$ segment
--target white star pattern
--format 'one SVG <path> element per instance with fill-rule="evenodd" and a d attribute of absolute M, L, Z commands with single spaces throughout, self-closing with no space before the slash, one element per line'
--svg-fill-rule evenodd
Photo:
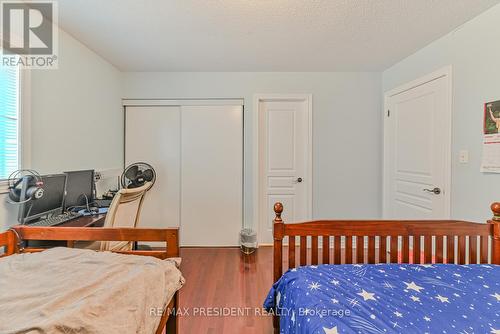
<path fill-rule="evenodd" d="M 337 286 L 341 283 L 337 280 L 332 280 L 331 283 L 332 284 L 336 286 Z"/>
<path fill-rule="evenodd" d="M 397 311 L 396 310 L 393 314 L 397 316 L 395 317 L 402 317 L 403 316 L 402 313 L 401 313 Z"/>
<path fill-rule="evenodd" d="M 323 327 L 324 333 L 327 334 L 338 334 L 337 326 L 333 326 L 335 327 L 328 329 L 330 328 Z"/>
<path fill-rule="evenodd" d="M 424 289 L 424 288 L 420 286 L 419 286 L 414 282 L 413 281 L 410 283 L 405 282 L 403 283 L 407 285 L 406 289 L 411 290 L 413 290 L 420 293 L 422 291 L 419 291 Z"/>
<path fill-rule="evenodd" d="M 377 300 L 374 298 L 375 294 L 373 293 L 368 292 L 363 289 L 362 292 L 356 294 L 359 295 L 362 297 L 363 297 L 364 301 L 373 300 Z"/>
<path fill-rule="evenodd" d="M 491 329 L 490 333 L 495 334 L 500 334 L 500 329 L 496 329 L 492 328 Z"/>
<path fill-rule="evenodd" d="M 431 320 L 429 317 L 425 316 L 424 315 L 423 319 L 428 322 L 432 321 Z"/>
<path fill-rule="evenodd" d="M 385 289 L 386 288 L 393 289 L 395 288 L 394 285 L 393 285 L 390 283 L 386 281 L 385 281 L 383 285 Z"/>
<path fill-rule="evenodd" d="M 440 295 L 437 295 L 435 298 L 439 300 L 440 302 L 445 303 L 450 303 L 447 297 L 444 297 Z"/>
<path fill-rule="evenodd" d="M 347 300 L 349 303 L 351 307 L 357 306 L 359 305 L 359 301 L 355 298 L 347 298 Z"/>
<path fill-rule="evenodd" d="M 500 294 L 498 293 L 493 294 L 489 295 L 497 299 L 497 301 L 500 301 Z"/>
<path fill-rule="evenodd" d="M 415 302 L 419 302 L 420 300 L 420 298 L 412 295 L 410 298 L 411 299 Z"/>
<path fill-rule="evenodd" d="M 332 297 L 331 302 L 334 304 L 338 304 L 339 302 L 337 299 L 333 298 Z"/>
<path fill-rule="evenodd" d="M 319 282 L 314 282 L 310 284 L 308 288 L 312 291 L 315 290 L 320 290 L 321 284 L 320 286 Z"/>

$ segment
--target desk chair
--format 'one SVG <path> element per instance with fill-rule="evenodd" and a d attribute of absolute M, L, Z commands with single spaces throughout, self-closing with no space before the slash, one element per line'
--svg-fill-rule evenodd
<path fill-rule="evenodd" d="M 106 215 L 105 221 L 103 226 L 104 228 L 121 227 L 135 228 L 139 220 L 142 206 L 145 194 L 152 186 L 152 182 L 147 182 L 142 186 L 137 188 L 125 189 L 119 190 L 113 199 Z M 96 242 L 80 242 L 75 243 L 74 247 L 105 251 L 132 250 L 133 242 L 112 242 L 108 241 Z"/>
<path fill-rule="evenodd" d="M 125 189 L 121 189 L 114 197 L 108 210 L 103 228 L 109 228 L 124 227 L 135 228 L 139 220 L 142 206 L 146 192 L 151 188 L 152 184 L 151 182 L 147 182 L 142 186 L 137 188 Z M 106 250 L 110 251 L 125 250 L 132 250 L 133 242 L 115 242 L 103 241 L 100 245 L 100 250 L 102 251 Z"/>

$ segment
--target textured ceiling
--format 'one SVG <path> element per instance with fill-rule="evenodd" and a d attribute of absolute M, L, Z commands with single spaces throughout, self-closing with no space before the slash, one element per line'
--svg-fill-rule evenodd
<path fill-rule="evenodd" d="M 122 70 L 127 71 L 381 71 L 447 33 L 499 2 L 498 0 L 219 0 L 59 0 L 60 25 L 65 30 Z"/>

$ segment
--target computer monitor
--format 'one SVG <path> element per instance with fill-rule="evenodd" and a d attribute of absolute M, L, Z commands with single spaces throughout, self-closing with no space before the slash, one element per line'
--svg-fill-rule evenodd
<path fill-rule="evenodd" d="M 30 201 L 24 205 L 24 223 L 26 223 L 44 216 L 55 214 L 61 214 L 63 209 L 66 181 L 66 174 L 55 174 L 53 175 L 43 175 L 42 177 L 44 193 L 42 197 L 38 199 Z"/>
<path fill-rule="evenodd" d="M 73 171 L 63 172 L 67 175 L 65 205 L 64 203 L 65 210 L 77 207 L 81 207 L 85 206 L 93 201 L 94 187 L 94 170 L 81 170 L 79 171 Z"/>

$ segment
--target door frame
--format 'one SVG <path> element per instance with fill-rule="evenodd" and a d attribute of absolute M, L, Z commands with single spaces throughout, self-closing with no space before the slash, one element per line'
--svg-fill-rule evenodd
<path fill-rule="evenodd" d="M 264 188 L 262 185 L 263 164 L 266 160 L 262 155 L 260 148 L 260 143 L 262 138 L 262 134 L 260 114 L 260 109 L 259 107 L 261 102 L 277 101 L 294 102 L 298 102 L 305 101 L 307 106 L 308 122 L 308 135 L 307 142 L 308 156 L 306 164 L 307 170 L 305 176 L 307 180 L 311 180 L 307 185 L 306 191 L 307 201 L 306 207 L 308 220 L 312 219 L 312 173 L 313 162 L 312 158 L 313 150 L 313 132 L 312 119 L 313 115 L 312 100 L 312 94 L 254 94 L 253 101 L 253 138 L 252 142 L 253 148 L 253 168 L 254 172 L 253 185 L 253 204 L 254 208 L 253 213 L 254 228 L 258 233 L 258 240 L 260 245 L 269 245 L 265 243 L 261 244 L 263 233 L 262 228 L 263 212 L 264 206 L 261 202 L 263 197 Z"/>
<path fill-rule="evenodd" d="M 453 106 L 452 75 L 452 66 L 448 65 L 433 72 L 399 86 L 384 93 L 383 126 L 383 193 L 382 206 L 383 218 L 387 218 L 388 214 L 389 197 L 389 180 L 391 176 L 389 173 L 389 161 L 386 152 L 388 151 L 389 143 L 387 116 L 389 105 L 389 98 L 417 87 L 442 78 L 446 78 L 446 110 L 444 110 L 448 125 L 443 131 L 447 132 L 445 139 L 445 145 L 447 148 L 445 158 L 445 175 L 443 188 L 446 190 L 442 193 L 445 198 L 445 218 L 449 219 L 451 215 L 451 189 L 452 155 L 452 110 Z"/>

